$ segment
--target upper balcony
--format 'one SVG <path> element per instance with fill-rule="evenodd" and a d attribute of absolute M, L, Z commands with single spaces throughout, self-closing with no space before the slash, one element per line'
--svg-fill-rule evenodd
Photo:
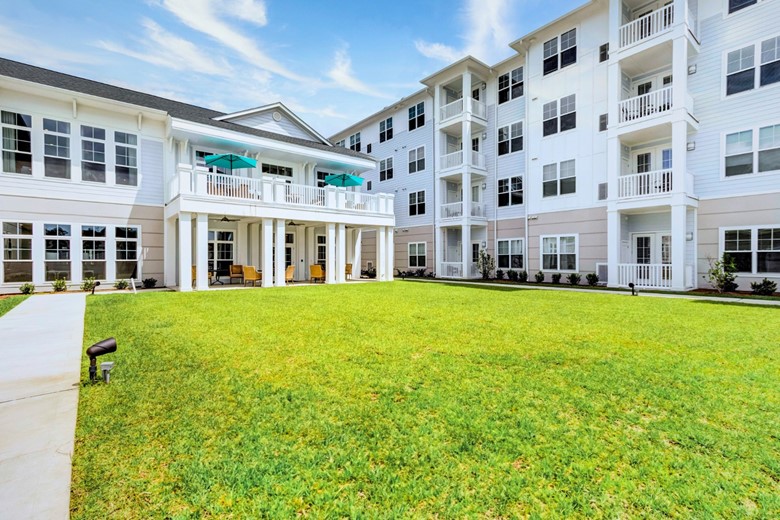
<path fill-rule="evenodd" d="M 440 206 L 440 216 L 442 220 L 454 220 L 461 219 L 466 215 L 464 212 L 464 203 L 461 201 L 458 202 L 446 203 Z M 476 219 L 486 219 L 486 209 L 484 204 L 472 202 L 468 213 L 469 216 Z"/>
<path fill-rule="evenodd" d="M 462 123 L 464 114 L 470 113 L 472 117 L 471 120 L 478 128 L 486 128 L 487 124 L 487 108 L 485 103 L 471 97 L 462 97 L 439 108 L 439 124 L 442 130 L 450 129 Z"/>
<path fill-rule="evenodd" d="M 443 155 L 440 158 L 439 172 L 445 177 L 454 173 L 460 173 L 466 166 L 470 166 L 474 171 L 474 173 L 482 174 L 486 174 L 486 159 L 484 153 L 471 150 L 458 150 L 458 151 Z"/>
<path fill-rule="evenodd" d="M 695 37 L 697 32 L 697 20 L 691 9 L 689 2 L 685 2 L 684 14 L 678 13 L 673 2 L 652 11 L 652 7 L 647 7 L 647 2 L 639 2 L 643 4 L 632 9 L 628 2 L 623 2 L 621 8 L 629 11 L 623 13 L 624 17 L 631 19 L 619 28 L 618 38 L 619 50 L 622 51 L 667 33 L 671 33 L 676 25 L 683 21 L 688 31 Z"/>
<path fill-rule="evenodd" d="M 673 190 L 673 168 L 666 169 L 647 172 L 622 175 L 618 178 L 618 200 L 640 199 L 670 195 Z M 685 175 L 685 192 L 691 194 L 694 192 L 694 176 L 689 173 Z"/>
<path fill-rule="evenodd" d="M 621 100 L 618 105 L 618 124 L 621 126 L 627 126 L 634 123 L 644 122 L 667 115 L 677 108 L 674 99 L 675 88 L 672 84 L 665 87 L 643 94 Z M 688 114 L 694 114 L 694 104 L 693 97 L 688 93 L 685 94 L 685 108 Z"/>

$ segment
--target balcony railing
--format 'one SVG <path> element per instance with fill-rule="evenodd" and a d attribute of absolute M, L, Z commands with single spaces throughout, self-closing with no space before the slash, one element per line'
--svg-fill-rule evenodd
<path fill-rule="evenodd" d="M 668 264 L 618 264 L 618 282 L 620 286 L 627 286 L 632 283 L 639 288 L 671 288 L 672 284 L 672 266 Z"/>
<path fill-rule="evenodd" d="M 485 154 L 471 150 L 471 165 L 477 168 L 485 169 Z"/>
<path fill-rule="evenodd" d="M 444 278 L 463 278 L 463 266 L 462 262 L 442 262 L 442 271 L 439 275 Z"/>
<path fill-rule="evenodd" d="M 442 155 L 440 159 L 440 169 L 443 170 L 464 166 L 464 157 L 463 150 L 459 150 L 445 155 Z M 486 167 L 486 161 L 484 153 L 473 151 L 469 151 L 468 158 L 472 167 L 484 170 Z"/>
<path fill-rule="evenodd" d="M 463 98 L 457 100 L 441 107 L 440 112 L 440 120 L 443 121 L 462 114 L 464 109 Z"/>
<path fill-rule="evenodd" d="M 487 120 L 487 111 L 486 104 L 483 102 L 469 97 L 469 101 L 471 105 L 471 112 L 473 116 L 483 119 Z"/>
<path fill-rule="evenodd" d="M 619 102 L 619 123 L 623 123 L 635 121 L 640 119 L 667 112 L 672 109 L 673 91 L 673 86 L 669 86 L 658 90 L 624 100 Z"/>
<path fill-rule="evenodd" d="M 672 192 L 672 169 L 667 169 L 635 174 L 619 176 L 618 195 L 620 199 L 652 196 Z"/>
<path fill-rule="evenodd" d="M 450 219 L 459 218 L 464 216 L 464 205 L 462 201 L 452 203 L 442 204 L 440 207 L 440 214 L 442 219 Z M 485 205 L 477 203 L 472 203 L 471 208 L 469 213 L 471 217 L 483 218 L 486 216 Z"/>
<path fill-rule="evenodd" d="M 467 98 L 468 106 L 464 106 L 464 98 L 458 99 L 445 105 L 440 108 L 440 121 L 443 121 L 462 115 L 466 108 L 471 112 L 473 116 L 483 119 L 487 119 L 487 109 L 485 103 L 470 97 Z"/>
<path fill-rule="evenodd" d="M 620 45 L 621 49 L 635 44 L 657 35 L 667 30 L 673 26 L 674 22 L 674 14 L 673 3 L 661 8 L 626 24 L 620 28 Z"/>

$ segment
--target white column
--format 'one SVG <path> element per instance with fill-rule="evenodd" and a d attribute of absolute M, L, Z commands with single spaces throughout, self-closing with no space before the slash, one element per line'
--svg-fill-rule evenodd
<path fill-rule="evenodd" d="M 445 260 L 445 245 L 446 235 L 440 227 L 436 227 L 434 232 L 436 235 L 435 247 L 436 251 L 435 258 L 435 273 L 438 273 L 439 277 L 443 272 L 443 266 L 442 264 Z"/>
<path fill-rule="evenodd" d="M 273 219 L 262 219 L 262 264 L 261 268 L 262 272 L 262 287 L 271 287 L 273 284 L 273 226 L 274 222 Z"/>
<path fill-rule="evenodd" d="M 608 128 L 616 128 L 619 122 L 619 105 L 622 95 L 622 72 L 619 62 L 608 64 L 607 74 L 608 72 L 608 90 L 607 94 L 608 104 Z M 613 47 L 610 43 L 610 52 L 616 52 L 617 44 Z"/>
<path fill-rule="evenodd" d="M 316 252 L 315 229 L 314 227 L 307 227 L 305 230 L 305 260 L 302 273 L 300 273 L 301 279 L 308 280 L 310 275 L 310 266 L 316 263 Z"/>
<path fill-rule="evenodd" d="M 326 283 L 336 283 L 336 223 L 328 223 L 326 227 L 327 252 L 326 269 Z"/>
<path fill-rule="evenodd" d="M 393 281 L 394 277 L 394 229 L 388 226 L 386 234 L 386 239 L 387 243 L 386 250 L 387 259 L 386 263 L 387 267 L 386 272 L 386 281 Z"/>
<path fill-rule="evenodd" d="M 196 227 L 195 240 L 196 252 L 195 256 L 196 274 L 196 290 L 203 290 L 208 289 L 208 213 L 198 213 L 196 219 Z"/>
<path fill-rule="evenodd" d="M 336 283 L 344 283 L 346 280 L 345 272 L 346 268 L 346 233 L 345 224 L 339 223 L 336 228 Z"/>
<path fill-rule="evenodd" d="M 620 220 L 621 216 L 618 211 L 614 210 L 607 213 L 608 238 L 607 251 L 608 273 L 608 285 L 611 287 L 617 287 L 619 282 L 618 277 L 618 265 L 620 261 L 621 235 L 621 225 Z"/>
<path fill-rule="evenodd" d="M 275 286 L 285 286 L 285 273 L 286 269 L 285 260 L 285 219 L 276 219 L 275 246 Z"/>
<path fill-rule="evenodd" d="M 306 229 L 302 226 L 295 227 L 295 247 L 294 249 L 295 253 L 294 264 L 296 266 L 294 274 L 294 280 L 298 281 L 306 279 L 308 273 L 305 272 L 308 268 L 306 264 Z"/>
<path fill-rule="evenodd" d="M 671 242 L 672 282 L 672 290 L 681 291 L 685 289 L 684 277 L 685 265 L 686 228 L 687 206 L 680 204 L 671 206 Z"/>
<path fill-rule="evenodd" d="M 353 278 L 359 279 L 361 274 L 362 266 L 362 229 L 358 228 L 358 229 L 353 230 L 353 255 L 352 259 L 353 267 Z"/>
<path fill-rule="evenodd" d="M 353 274 L 355 269 L 354 261 L 354 235 L 355 229 L 346 229 L 345 231 L 346 253 L 345 258 L 345 262 L 353 264 Z"/>
<path fill-rule="evenodd" d="M 176 218 L 175 217 L 164 220 L 164 275 L 163 284 L 167 287 L 172 287 L 176 285 L 176 258 L 177 254 L 176 247 Z"/>
<path fill-rule="evenodd" d="M 45 283 L 45 247 L 44 224 L 35 222 L 33 226 L 32 248 L 34 255 L 32 279 L 33 283 L 37 286 L 41 285 Z"/>
<path fill-rule="evenodd" d="M 75 284 L 79 284 L 83 281 L 82 262 L 83 249 L 80 226 L 75 225 L 71 227 L 71 273 L 70 280 Z"/>
<path fill-rule="evenodd" d="M 191 268 L 192 264 L 192 215 L 188 212 L 180 212 L 178 216 L 179 217 L 178 230 L 179 256 L 179 277 L 179 290 L 183 292 L 187 292 L 192 290 Z"/>
<path fill-rule="evenodd" d="M 680 120 L 672 123 L 672 189 L 674 194 L 681 194 L 685 192 L 685 179 L 687 171 L 687 135 L 688 125 L 685 120 Z"/>
<path fill-rule="evenodd" d="M 261 263 L 261 233 L 262 231 L 260 223 L 254 223 L 249 226 L 249 231 L 251 252 L 249 261 L 253 266 L 258 267 Z"/>
<path fill-rule="evenodd" d="M 376 237 L 376 255 L 377 259 L 376 274 L 378 281 L 384 281 L 386 278 L 387 262 L 387 244 L 386 237 L 387 235 L 385 226 L 381 226 L 377 228 Z"/>
<path fill-rule="evenodd" d="M 248 264 L 248 223 L 240 220 L 237 224 L 236 243 L 236 263 L 242 265 Z"/>
<path fill-rule="evenodd" d="M 673 109 L 678 113 L 680 118 L 685 117 L 685 112 L 680 109 L 685 109 L 688 95 L 688 41 L 686 36 L 682 36 L 683 32 L 681 30 L 678 37 L 673 41 L 672 66 L 673 88 L 672 97 L 673 95 L 672 103 Z M 685 2 L 677 2 L 674 7 L 675 11 L 674 15 L 676 23 L 684 21 L 685 13 L 684 5 L 679 11 L 677 9 Z"/>
<path fill-rule="evenodd" d="M 619 30 L 622 23 L 622 0 L 610 0 L 609 5 L 609 46 L 610 54 L 618 52 L 619 47 Z"/>
<path fill-rule="evenodd" d="M 463 277 L 466 278 L 470 276 L 470 268 L 472 256 L 471 253 L 471 228 L 470 224 L 466 224 L 461 227 L 461 261 L 463 265 Z M 480 250 L 482 249 L 480 245 Z"/>

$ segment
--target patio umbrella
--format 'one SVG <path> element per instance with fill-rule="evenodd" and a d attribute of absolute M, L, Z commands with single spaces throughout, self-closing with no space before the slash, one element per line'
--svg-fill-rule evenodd
<path fill-rule="evenodd" d="M 363 179 L 357 176 L 349 174 L 333 174 L 325 177 L 325 183 L 331 185 L 342 187 L 355 186 L 359 186 L 363 184 Z"/>
<path fill-rule="evenodd" d="M 250 168 L 255 168 L 257 164 L 255 160 L 251 158 L 235 154 L 229 154 L 221 154 L 209 155 L 205 157 L 205 165 L 231 169 L 231 175 L 233 169 Z"/>

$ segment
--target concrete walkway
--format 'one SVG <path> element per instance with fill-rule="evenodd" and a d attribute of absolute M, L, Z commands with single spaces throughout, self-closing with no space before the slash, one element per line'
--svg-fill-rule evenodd
<path fill-rule="evenodd" d="M 67 519 L 69 515 L 71 468 L 76 423 L 86 297 L 84 293 L 77 294 L 43 295 L 30 297 L 0 319 L 0 517 L 7 519 Z"/>

